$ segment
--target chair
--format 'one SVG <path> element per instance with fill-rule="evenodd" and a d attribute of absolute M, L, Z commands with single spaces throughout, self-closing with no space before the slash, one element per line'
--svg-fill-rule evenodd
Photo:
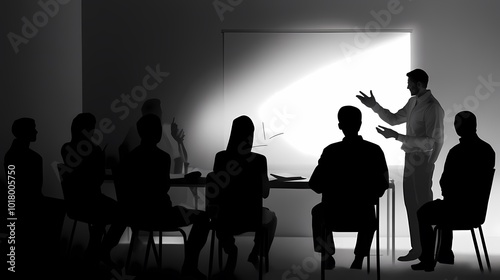
<path fill-rule="evenodd" d="M 478 209 L 478 216 L 476 221 L 472 223 L 464 224 L 456 224 L 436 225 L 434 229 L 434 235 L 436 240 L 435 253 L 434 263 L 436 264 L 437 260 L 437 256 L 440 249 L 442 237 L 442 229 L 453 230 L 453 231 L 460 230 L 470 230 L 476 254 L 479 266 L 481 272 L 484 272 L 483 266 L 475 233 L 475 229 L 479 229 L 483 250 L 485 255 L 485 259 L 487 266 L 489 272 L 491 272 L 491 267 L 486 245 L 483 233 L 482 226 L 485 220 L 487 212 L 488 204 L 494 177 L 495 169 L 491 169 L 488 173 L 484 178 L 484 181 L 481 180 L 480 183 L 484 184 L 484 188 L 477 188 L 478 191 L 483 190 L 483 193 L 478 193 L 478 197 L 481 201 L 482 209 Z"/>
<path fill-rule="evenodd" d="M 376 215 L 376 257 L 377 275 L 377 279 L 379 280 L 380 278 L 380 247 L 379 224 L 379 201 L 378 199 L 376 205 L 375 203 Z M 325 246 L 322 246 L 321 251 L 322 260 L 321 261 L 321 280 L 325 280 L 325 263 L 324 256 L 326 256 Z M 343 229 L 339 229 L 331 228 L 333 232 L 357 232 L 360 230 L 355 228 L 347 230 Z M 370 273 L 370 256 L 367 256 L 367 273 Z M 327 232 L 330 229 L 326 229 L 323 236 L 323 240 L 326 240 Z"/>
<path fill-rule="evenodd" d="M 66 255 L 69 256 L 71 250 L 75 232 L 78 221 L 79 222 L 88 223 L 89 233 L 91 230 L 92 222 L 87 219 L 83 217 L 80 217 L 76 214 L 69 210 L 71 208 L 67 206 L 71 204 L 71 197 L 70 192 L 71 184 L 71 180 L 68 176 L 63 173 L 64 170 L 72 170 L 63 163 L 58 163 L 57 166 L 60 181 L 63 193 L 64 200 L 66 207 L 66 214 L 69 218 L 73 220 L 73 223 L 67 250 Z"/>
<path fill-rule="evenodd" d="M 207 198 L 208 203 L 207 208 L 211 221 L 211 232 L 212 230 L 211 240 L 209 260 L 209 266 L 208 279 L 210 279 L 212 274 L 214 247 L 216 236 L 215 216 L 214 214 L 216 206 L 216 202 Z M 265 271 L 269 273 L 269 258 L 268 253 L 266 249 L 268 247 L 267 238 L 263 238 L 263 240 L 259 249 L 259 254 L 260 258 L 259 263 L 259 280 L 263 280 L 264 266 L 265 265 Z M 219 268 L 222 272 L 223 268 L 223 253 L 222 246 L 219 242 L 218 247 L 218 254 Z M 214 173 L 210 172 L 206 178 L 206 184 L 215 183 L 213 179 Z M 263 227 L 259 230 L 263 231 L 261 236 L 268 236 L 266 229 Z M 265 263 L 263 262 L 265 258 Z"/>
<path fill-rule="evenodd" d="M 264 267 L 265 265 L 265 271 L 269 273 L 269 259 L 268 252 L 264 249 L 268 247 L 267 240 L 268 239 L 264 239 L 264 242 L 261 243 L 259 254 L 260 258 L 259 263 L 259 280 L 263 279 Z M 212 232 L 210 250 L 209 266 L 208 279 L 210 279 L 212 272 L 213 263 L 214 247 L 216 232 L 216 230 L 214 226 L 211 227 Z M 221 244 L 219 242 L 218 246 L 219 268 L 222 272 L 223 268 L 223 249 Z M 267 232 L 263 232 L 263 236 L 267 236 Z M 266 231 L 265 229 L 261 229 L 262 230 Z"/>
<path fill-rule="evenodd" d="M 158 267 L 161 271 L 162 267 L 162 238 L 163 232 L 172 232 L 176 231 L 180 232 L 183 238 L 184 243 L 185 244 L 187 239 L 185 231 L 180 228 L 164 227 L 160 227 L 145 225 L 128 223 L 129 227 L 130 226 L 132 231 L 132 235 L 127 255 L 126 265 L 125 267 L 127 272 L 129 267 L 132 252 L 135 241 L 139 236 L 140 231 L 148 231 L 148 238 L 145 257 L 143 265 L 143 270 L 146 270 L 149 256 L 151 247 L 152 248 Z M 154 240 L 154 232 L 158 230 L 159 238 L 158 251 L 156 250 L 156 246 Z M 186 246 L 184 245 L 184 254 L 186 254 Z"/>
<path fill-rule="evenodd" d="M 182 228 L 165 225 L 150 224 L 139 219 L 135 219 L 133 215 L 126 214 L 123 218 L 126 225 L 130 227 L 132 231 L 132 235 L 129 246 L 125 268 L 128 272 L 132 252 L 136 239 L 138 239 L 140 231 L 148 231 L 148 238 L 145 257 L 143 265 L 143 270 L 146 271 L 149 256 L 151 247 L 152 248 L 158 267 L 161 271 L 162 265 L 162 238 L 163 232 L 180 232 L 183 238 L 184 246 L 184 257 L 186 254 L 186 245 L 187 237 L 185 232 Z M 117 201 L 122 210 L 126 213 L 126 209 L 131 209 L 129 206 L 134 204 L 134 194 L 130 192 L 124 183 L 124 178 L 119 169 L 120 168 L 113 168 L 113 177 L 117 199 Z M 156 250 L 156 246 L 154 240 L 154 232 L 157 231 L 159 235 L 158 251 Z"/>

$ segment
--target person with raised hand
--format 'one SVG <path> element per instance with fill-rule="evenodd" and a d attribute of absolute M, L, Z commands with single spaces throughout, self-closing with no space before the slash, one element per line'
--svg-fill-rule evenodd
<path fill-rule="evenodd" d="M 432 180 L 435 164 L 444 142 L 444 111 L 438 101 L 427 87 L 429 78 L 426 72 L 421 69 L 414 69 L 406 74 L 408 78 L 407 88 L 410 92 L 411 96 L 406 105 L 394 114 L 380 105 L 371 91 L 369 96 L 361 91 L 357 98 L 366 106 L 372 109 L 384 121 L 390 125 L 395 125 L 406 123 L 406 134 L 401 134 L 389 128 L 382 126 L 376 128 L 378 132 L 386 138 L 392 138 L 403 143 L 401 147 L 405 154 L 403 185 L 403 194 L 408 217 L 411 245 L 411 249 L 407 255 L 399 257 L 398 261 L 411 261 L 417 259 L 421 253 L 421 249 L 417 211 L 422 205 L 433 200 L 432 185 Z"/>

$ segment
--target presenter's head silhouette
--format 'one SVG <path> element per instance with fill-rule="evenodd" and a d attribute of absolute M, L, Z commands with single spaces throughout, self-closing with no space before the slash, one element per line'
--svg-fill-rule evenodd
<path fill-rule="evenodd" d="M 244 115 L 233 120 L 231 131 L 226 151 L 233 152 L 237 152 L 243 154 L 250 153 L 253 144 L 254 126 L 252 120 L 248 116 Z"/>
<path fill-rule="evenodd" d="M 472 112 L 468 111 L 463 111 L 458 113 L 455 117 L 454 124 L 455 129 L 457 134 L 462 137 L 475 134 L 476 133 L 477 125 L 477 121 L 476 117 Z"/>
<path fill-rule="evenodd" d="M 71 127 L 72 142 L 90 139 L 93 135 L 96 123 L 96 119 L 94 115 L 90 113 L 80 113 L 73 119 Z"/>
<path fill-rule="evenodd" d="M 162 134 L 162 126 L 160 118 L 156 115 L 152 114 L 148 114 L 143 116 L 138 120 L 137 125 L 137 130 L 143 144 L 155 145 L 161 140 Z"/>
<path fill-rule="evenodd" d="M 414 69 L 406 74 L 408 78 L 408 84 L 407 88 L 409 89 L 412 96 L 416 95 L 426 90 L 427 88 L 428 83 L 429 79 L 428 75 L 424 70 L 420 69 Z"/>
<path fill-rule="evenodd" d="M 36 141 L 37 133 L 35 120 L 31 118 L 22 118 L 15 120 L 12 125 L 12 132 L 15 138 L 22 141 L 28 142 L 32 142 Z"/>
<path fill-rule="evenodd" d="M 353 136 L 357 135 L 361 126 L 362 120 L 362 116 L 361 112 L 357 107 L 351 106 L 343 106 L 338 113 L 338 119 L 339 123 L 338 126 L 343 132 L 345 136 Z"/>

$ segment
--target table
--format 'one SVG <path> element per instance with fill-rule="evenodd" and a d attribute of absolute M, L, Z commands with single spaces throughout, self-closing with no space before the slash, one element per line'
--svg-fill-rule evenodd
<path fill-rule="evenodd" d="M 391 248 L 392 250 L 392 262 L 395 263 L 395 184 L 393 179 L 389 179 L 389 187 L 387 191 L 387 254 L 389 255 Z M 189 187 L 195 199 L 195 209 L 198 210 L 198 203 L 199 197 L 197 191 L 198 188 L 205 187 L 206 179 L 205 177 L 201 177 L 195 180 L 187 180 L 179 176 L 174 176 L 171 180 L 171 187 Z M 308 179 L 301 179 L 299 180 L 270 180 L 269 183 L 271 189 L 310 189 L 308 182 Z"/>
<path fill-rule="evenodd" d="M 395 184 L 393 179 L 389 179 L 389 187 L 387 191 L 387 254 L 389 255 L 391 248 L 392 250 L 392 262 L 395 263 Z M 270 187 L 277 189 L 309 189 L 308 179 L 301 179 L 299 180 L 289 180 L 291 181 L 274 180 L 270 181 Z M 392 217 L 390 216 L 392 212 Z"/>

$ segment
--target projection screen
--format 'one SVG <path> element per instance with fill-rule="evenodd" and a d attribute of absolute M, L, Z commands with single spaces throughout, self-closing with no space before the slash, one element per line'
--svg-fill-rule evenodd
<path fill-rule="evenodd" d="M 404 155 L 400 148 L 401 143 L 392 139 L 385 139 L 374 129 L 378 125 L 390 126 L 385 123 L 370 109 L 365 107 L 356 97 L 360 90 L 369 95 L 371 90 L 380 104 L 394 113 L 404 105 L 410 96 L 408 89 L 406 73 L 411 70 L 410 31 L 363 32 L 359 31 L 282 31 L 265 31 L 223 30 L 224 108 L 225 143 L 227 143 L 232 121 L 236 116 L 247 115 L 253 120 L 255 126 L 254 151 L 266 155 L 270 172 L 286 172 L 309 177 L 323 150 L 328 144 L 342 140 L 344 134 L 338 129 L 337 113 L 340 107 L 347 105 L 357 106 L 363 113 L 363 121 L 360 133 L 364 139 L 380 145 L 385 153 L 388 165 L 403 165 Z M 401 133 L 405 132 L 404 125 L 392 127 Z M 361 161 L 360 168 L 364 168 Z"/>

